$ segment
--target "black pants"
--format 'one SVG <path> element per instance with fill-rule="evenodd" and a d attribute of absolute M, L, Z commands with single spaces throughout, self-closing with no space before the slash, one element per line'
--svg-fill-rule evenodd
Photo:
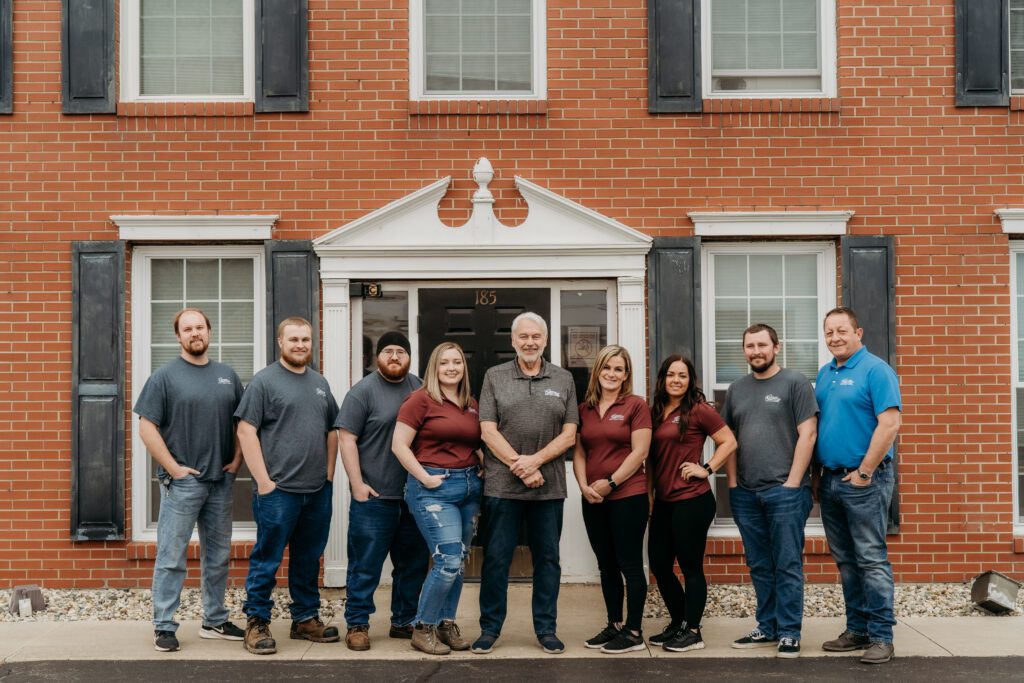
<path fill-rule="evenodd" d="M 699 627 L 707 600 L 707 584 L 703 566 L 708 530 L 716 514 L 716 504 L 713 492 L 709 491 L 697 497 L 675 502 L 655 501 L 648 540 L 648 556 L 652 573 L 674 624 L 685 622 L 691 627 Z M 685 592 L 672 568 L 677 559 L 685 582 Z"/>
<path fill-rule="evenodd" d="M 643 539 L 648 519 L 649 502 L 646 493 L 615 500 L 607 500 L 599 504 L 590 504 L 584 499 L 582 505 L 583 518 L 590 543 L 598 561 L 602 590 L 609 622 L 622 623 L 624 591 L 622 580 L 625 576 L 627 612 L 625 627 L 636 632 L 641 632 L 643 611 L 646 599 L 647 581 L 643 565 Z"/>

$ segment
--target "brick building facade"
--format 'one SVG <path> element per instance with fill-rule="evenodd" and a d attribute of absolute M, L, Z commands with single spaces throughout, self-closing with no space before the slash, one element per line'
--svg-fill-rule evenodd
<path fill-rule="evenodd" d="M 709 395 L 738 373 L 736 331 L 756 316 L 783 322 L 788 366 L 813 369 L 828 356 L 820 341 L 820 312 L 867 289 L 871 320 L 894 317 L 894 328 L 867 330 L 894 356 L 905 401 L 891 557 L 898 581 L 961 581 L 987 569 L 1024 574 L 1024 463 L 1016 453 L 1024 287 L 1024 116 L 1024 68 L 1013 78 L 1015 0 L 777 0 L 781 14 L 768 22 L 741 0 L 497 0 L 498 5 L 420 0 L 218 0 L 206 16 L 212 38 L 206 47 L 183 44 L 199 22 L 179 0 L 179 16 L 147 15 L 149 2 L 0 0 L 0 84 L 0 220 L 0 587 L 35 581 L 51 587 L 147 586 L 152 575 L 154 490 L 129 408 L 150 368 L 174 350 L 167 313 L 186 302 L 214 307 L 219 352 L 249 376 L 274 353 L 266 333 L 296 290 L 319 318 L 320 360 L 339 400 L 361 372 L 362 346 L 393 315 L 426 345 L 425 301 L 457 309 L 459 297 L 541 296 L 553 318 L 553 360 L 585 371 L 586 353 L 570 350 L 571 341 L 628 342 L 647 368 L 671 347 L 695 353 Z M 722 507 L 707 560 L 712 581 L 746 581 L 741 544 Z M 836 573 L 822 535 L 811 530 L 806 569 L 810 581 L 834 581 Z M 231 577 L 243 578 L 251 536 L 242 503 Z M 343 567 L 344 493 L 338 492 L 332 562 Z M 179 93 L 209 65 L 211 97 Z M 110 325 L 91 327 L 94 300 L 108 295 Z M 784 43 L 797 67 L 769 65 L 771 49 Z M 488 186 L 470 173 L 481 156 L 495 169 Z M 453 56 L 440 49 L 453 22 L 462 28 Z M 168 67 L 152 46 L 175 45 L 178 66 Z M 581 536 L 565 540 L 567 554 L 591 552 Z M 497 67 L 473 67 L 473 44 Z M 490 239 L 442 244 L 457 231 Z M 859 286 L 855 276 L 858 248 L 868 259 Z M 110 434 L 81 434 L 82 425 L 103 423 Z M 814 14 L 811 29 L 794 14 L 803 4 Z M 493 34 L 464 28 L 489 16 Z M 525 234 L 542 241 L 538 266 Z M 384 298 L 362 297 L 372 283 L 382 285 Z M 279 96 L 291 73 L 296 95 Z M 525 44 L 527 67 L 513 59 Z M 493 191 L 493 205 L 472 195 Z M 569 268 L 559 277 L 559 248 Z"/>

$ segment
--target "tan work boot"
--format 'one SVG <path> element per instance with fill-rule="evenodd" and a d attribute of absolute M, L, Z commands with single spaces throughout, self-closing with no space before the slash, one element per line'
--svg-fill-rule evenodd
<path fill-rule="evenodd" d="M 411 641 L 413 648 L 425 653 L 435 655 L 448 655 L 452 649 L 438 638 L 438 628 L 432 625 L 416 624 Z"/>
<path fill-rule="evenodd" d="M 303 639 L 320 643 L 338 642 L 340 639 L 340 634 L 336 626 L 325 626 L 318 616 L 299 622 L 292 621 L 290 633 L 290 638 L 295 639 Z"/>
<path fill-rule="evenodd" d="M 861 663 L 868 664 L 879 664 L 889 662 L 894 655 L 894 646 L 890 643 L 873 642 L 868 647 L 860 660 Z"/>
<path fill-rule="evenodd" d="M 346 642 L 348 649 L 355 651 L 365 651 L 371 649 L 371 643 L 368 634 L 368 625 L 358 625 L 347 628 Z"/>
<path fill-rule="evenodd" d="M 244 638 L 244 645 L 247 651 L 254 654 L 261 655 L 273 654 L 276 653 L 276 643 L 269 629 L 269 621 L 256 617 L 250 617 L 247 622 L 247 626 Z"/>
<path fill-rule="evenodd" d="M 444 620 L 436 627 L 438 639 L 455 651 L 463 651 L 470 649 L 470 643 L 461 637 L 461 632 L 457 624 L 452 620 Z"/>

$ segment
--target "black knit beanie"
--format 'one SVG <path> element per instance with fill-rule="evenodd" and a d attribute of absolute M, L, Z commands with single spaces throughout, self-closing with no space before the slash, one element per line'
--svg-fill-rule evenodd
<path fill-rule="evenodd" d="M 395 345 L 402 347 L 407 353 L 411 354 L 411 346 L 407 337 L 399 331 L 389 331 L 381 336 L 377 343 L 377 354 L 379 355 L 385 347 Z"/>

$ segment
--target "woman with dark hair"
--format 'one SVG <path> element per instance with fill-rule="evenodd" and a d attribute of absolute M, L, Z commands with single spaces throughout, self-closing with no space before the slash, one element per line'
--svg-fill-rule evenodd
<path fill-rule="evenodd" d="M 671 355 L 660 366 L 652 399 L 651 412 L 654 429 L 648 471 L 649 490 L 653 500 L 648 545 L 650 567 L 672 620 L 661 633 L 650 637 L 649 642 L 674 653 L 704 648 L 700 626 L 707 599 L 707 584 L 703 569 L 703 562 L 708 530 L 715 516 L 716 504 L 709 481 L 710 475 L 721 469 L 736 450 L 737 444 L 733 434 L 706 398 L 699 385 L 692 360 L 679 355 Z M 702 463 L 702 452 L 707 437 L 712 438 L 716 446 L 713 456 L 708 463 Z M 672 568 L 677 559 L 685 582 L 685 592 Z"/>
<path fill-rule="evenodd" d="M 411 646 L 427 654 L 444 655 L 453 650 L 469 650 L 470 644 L 462 636 L 455 619 L 463 585 L 464 563 L 469 553 L 481 506 L 482 484 L 480 479 L 481 445 L 477 403 L 470 394 L 467 365 L 464 353 L 458 344 L 444 341 L 434 349 L 427 364 L 423 385 L 406 398 L 398 414 L 392 445 L 393 452 L 408 473 L 405 498 L 423 536 L 432 552 L 433 566 L 421 589 Z"/>
<path fill-rule="evenodd" d="M 650 414 L 645 399 L 632 393 L 632 370 L 630 356 L 624 347 L 613 345 L 601 349 L 595 360 L 584 402 L 579 406 L 580 426 L 573 457 L 573 470 L 583 495 L 582 510 L 587 534 L 597 559 L 609 624 L 599 633 L 585 642 L 586 646 L 612 655 L 646 648 L 642 634 L 642 619 L 647 590 L 647 578 L 643 565 L 643 537 L 647 525 L 649 508 L 643 464 L 648 454 L 651 436 Z M 625 596 L 627 609 L 626 618 L 623 622 L 623 600 Z"/>

